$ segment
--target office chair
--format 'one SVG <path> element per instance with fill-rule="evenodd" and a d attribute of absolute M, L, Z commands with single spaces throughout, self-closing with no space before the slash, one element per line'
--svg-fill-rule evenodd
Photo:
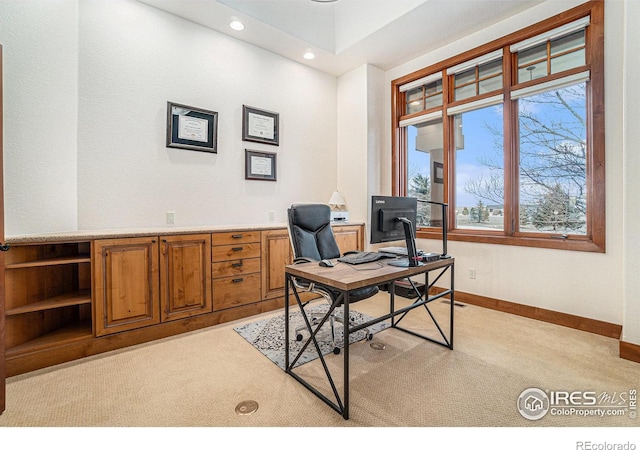
<path fill-rule="evenodd" d="M 294 204 L 288 210 L 288 227 L 289 235 L 294 254 L 294 264 L 306 262 L 317 262 L 323 259 L 331 259 L 340 257 L 340 252 L 333 233 L 330 222 L 330 207 L 325 204 Z M 302 292 L 310 292 L 321 295 L 331 306 L 337 299 L 339 292 L 327 286 L 294 278 L 293 283 L 296 289 Z M 373 286 L 349 292 L 349 303 L 351 304 L 371 297 L 379 291 L 378 286 Z M 334 321 L 337 321 L 344 324 L 343 310 L 336 308 L 330 318 L 331 332 L 335 355 L 340 353 L 340 348 L 336 345 Z M 300 331 L 306 329 L 306 325 L 295 329 L 297 341 L 302 339 Z M 316 323 L 324 314 L 311 314 L 312 323 Z M 366 329 L 366 339 L 371 340 L 373 335 Z M 301 306 L 305 307 L 309 302 L 306 302 Z"/>

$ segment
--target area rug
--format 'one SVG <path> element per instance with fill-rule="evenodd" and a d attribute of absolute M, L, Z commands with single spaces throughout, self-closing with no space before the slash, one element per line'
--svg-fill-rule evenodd
<path fill-rule="evenodd" d="M 282 369 L 285 370 L 285 317 L 283 313 L 276 316 L 233 328 L 238 333 L 264 355 Z M 295 330 L 300 326 L 304 326 L 304 319 L 299 311 L 293 311 L 298 308 L 293 306 L 290 310 L 290 329 L 289 344 L 291 362 L 295 356 L 304 345 L 309 336 L 308 332 L 304 329 L 302 341 L 297 341 Z M 322 354 L 326 355 L 332 352 L 334 348 L 331 338 L 331 328 L 328 320 L 316 336 Z M 314 344 L 310 343 L 296 363 L 295 368 L 319 357 Z M 371 320 L 371 317 L 356 311 L 350 311 L 351 323 L 356 325 Z M 306 307 L 307 315 L 314 314 L 322 314 L 328 312 L 329 304 L 320 304 Z M 335 321 L 336 346 L 340 348 L 344 346 L 343 324 Z M 361 330 L 350 335 L 350 344 L 366 339 L 366 330 Z M 388 327 L 389 323 L 381 322 L 369 327 L 369 333 L 374 334 Z"/>

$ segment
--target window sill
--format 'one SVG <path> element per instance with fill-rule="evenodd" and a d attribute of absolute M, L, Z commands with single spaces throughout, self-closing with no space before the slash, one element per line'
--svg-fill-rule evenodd
<path fill-rule="evenodd" d="M 506 245 L 528 247 L 587 252 L 605 253 L 605 247 L 604 242 L 600 245 L 585 237 L 570 237 L 568 238 L 544 236 L 509 236 L 454 230 L 447 233 L 448 241 L 474 242 L 476 243 Z M 442 239 L 442 232 L 438 230 L 419 229 L 416 234 L 416 238 L 421 239 Z"/>

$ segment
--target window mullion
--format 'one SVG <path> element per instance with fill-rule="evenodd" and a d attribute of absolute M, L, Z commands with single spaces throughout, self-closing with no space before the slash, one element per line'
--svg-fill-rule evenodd
<path fill-rule="evenodd" d="M 444 197 L 443 202 L 449 205 L 447 212 L 448 216 L 447 219 L 448 231 L 452 230 L 455 224 L 455 203 L 453 206 L 451 201 L 455 198 L 453 190 L 455 185 L 455 169 L 454 165 L 455 156 L 453 137 L 453 128 L 451 125 L 453 118 L 447 116 L 447 108 L 452 99 L 453 93 L 453 83 L 454 75 L 449 75 L 445 72 L 442 85 L 443 89 L 443 126 L 444 140 L 443 144 L 445 166 L 444 169 Z"/>
<path fill-rule="evenodd" d="M 518 228 L 518 200 L 516 187 L 518 182 L 517 128 L 518 120 L 514 116 L 515 109 L 510 94 L 516 71 L 512 70 L 513 62 L 508 48 L 505 46 L 502 61 L 502 72 L 504 75 L 502 78 L 502 85 L 504 101 L 503 105 L 503 121 L 504 133 L 503 138 L 504 156 L 504 233 L 508 236 L 513 236 Z"/>

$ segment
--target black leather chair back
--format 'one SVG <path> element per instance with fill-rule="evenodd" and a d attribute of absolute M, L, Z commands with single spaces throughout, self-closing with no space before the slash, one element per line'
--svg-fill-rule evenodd
<path fill-rule="evenodd" d="M 330 207 L 325 204 L 294 204 L 288 210 L 288 217 L 290 234 L 295 258 L 306 257 L 317 261 L 323 259 L 330 259 L 340 257 L 340 252 L 331 228 L 331 214 Z"/>

